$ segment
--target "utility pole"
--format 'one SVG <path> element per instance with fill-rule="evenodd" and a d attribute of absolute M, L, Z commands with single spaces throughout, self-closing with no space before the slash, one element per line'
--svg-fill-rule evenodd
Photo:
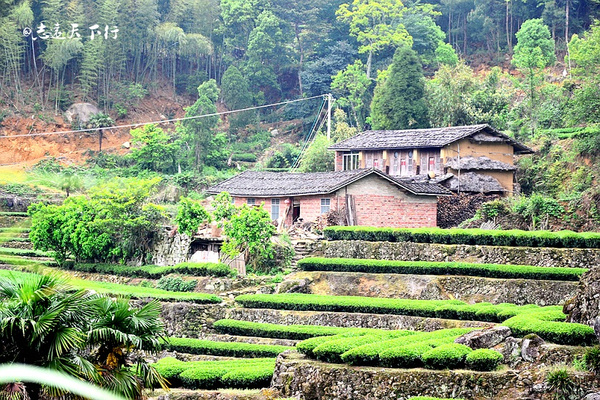
<path fill-rule="evenodd" d="M 328 95 L 327 93 L 327 100 L 328 104 L 327 107 L 328 118 L 327 125 L 327 139 L 330 140 L 331 138 L 331 118 L 332 100 L 332 96 L 330 92 Z"/>

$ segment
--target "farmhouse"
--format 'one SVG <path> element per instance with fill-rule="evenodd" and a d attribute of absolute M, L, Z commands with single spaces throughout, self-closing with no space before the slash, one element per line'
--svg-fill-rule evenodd
<path fill-rule="evenodd" d="M 533 153 L 533 150 L 486 124 L 478 125 L 425 129 L 403 130 L 381 130 L 365 131 L 328 148 L 336 152 L 335 171 L 344 171 L 366 168 L 375 168 L 397 178 L 409 179 L 416 182 L 430 180 L 444 185 L 454 192 L 489 193 L 512 195 L 515 191 L 515 176 L 514 155 Z"/>
<path fill-rule="evenodd" d="M 349 225 L 362 225 L 384 227 L 435 227 L 437 222 L 437 197 L 452 194 L 449 190 L 435 183 L 429 182 L 416 183 L 391 176 L 377 169 L 371 168 L 317 173 L 284 173 L 253 171 L 246 171 L 208 189 L 209 193 L 216 194 L 224 191 L 230 193 L 237 205 L 247 204 L 254 205 L 264 204 L 266 210 L 270 212 L 272 218 L 284 226 L 289 226 L 298 220 L 313 221 L 332 210 L 339 210 L 345 213 Z"/>

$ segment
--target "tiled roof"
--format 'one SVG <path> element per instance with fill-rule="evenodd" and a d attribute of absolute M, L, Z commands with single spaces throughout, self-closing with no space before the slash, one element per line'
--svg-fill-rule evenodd
<path fill-rule="evenodd" d="M 433 183 L 418 183 L 406 182 L 392 177 L 376 169 L 356 169 L 358 170 L 345 171 L 310 173 L 289 173 L 254 171 L 246 171 L 209 188 L 206 192 L 215 194 L 225 191 L 233 196 L 254 197 L 278 197 L 326 194 L 332 193 L 345 186 L 371 174 L 376 174 L 403 189 L 415 195 L 449 195 L 449 191 L 440 185 Z"/>
<path fill-rule="evenodd" d="M 471 136 L 484 131 L 493 135 L 514 146 L 516 154 L 533 153 L 533 150 L 502 133 L 487 124 L 462 126 L 439 128 L 404 130 L 378 130 L 366 131 L 329 147 L 330 150 L 374 150 L 397 149 L 426 148 L 438 148 L 454 142 L 463 138 Z"/>
<path fill-rule="evenodd" d="M 497 179 L 491 176 L 472 172 L 461 174 L 460 179 L 456 176 L 454 176 L 444 182 L 444 185 L 454 192 L 460 191 L 461 192 L 484 193 L 501 193 L 507 190 L 501 185 Z"/>
<path fill-rule="evenodd" d="M 513 171 L 517 169 L 516 166 L 505 163 L 497 160 L 493 160 L 484 156 L 478 157 L 469 156 L 465 157 L 461 157 L 459 162 L 457 157 L 450 158 L 446 161 L 445 166 L 456 170 L 460 169 L 463 170 L 484 170 L 507 171 Z"/>

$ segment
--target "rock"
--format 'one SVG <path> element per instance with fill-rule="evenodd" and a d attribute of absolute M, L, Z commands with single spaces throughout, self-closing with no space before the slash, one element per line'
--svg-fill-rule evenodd
<path fill-rule="evenodd" d="M 456 339 L 455 343 L 466 345 L 474 349 L 486 348 L 490 348 L 499 344 L 512 334 L 510 328 L 502 326 L 495 326 L 487 329 L 470 332 Z"/>
<path fill-rule="evenodd" d="M 596 392 L 598 393 L 591 393 L 584 397 L 583 400 L 600 400 L 600 392 Z"/>
<path fill-rule="evenodd" d="M 521 347 L 522 339 L 512 337 L 508 337 L 504 342 L 501 350 L 500 351 L 504 357 L 505 362 L 510 366 L 513 367 L 522 361 L 521 354 Z"/>
<path fill-rule="evenodd" d="M 131 146 L 131 144 L 128 140 L 126 143 L 125 141 L 122 145 L 123 148 L 129 149 Z"/>
<path fill-rule="evenodd" d="M 280 283 L 279 287 L 277 288 L 276 293 L 310 293 L 309 288 L 312 280 L 305 278 L 304 279 L 290 280 L 286 280 Z"/>
<path fill-rule="evenodd" d="M 85 123 L 89 121 L 90 117 L 101 112 L 94 104 L 88 103 L 74 103 L 65 112 L 65 117 L 69 123 L 74 123 L 72 122 L 77 121 L 81 123 Z"/>
<path fill-rule="evenodd" d="M 563 311 L 568 314 L 567 321 L 593 325 L 596 318 L 600 316 L 600 286 L 600 268 L 592 268 L 583 274 L 580 280 L 577 293 L 574 298 L 565 304 Z M 596 331 L 598 336 L 598 329 Z M 592 262 L 590 265 L 594 265 Z"/>
<path fill-rule="evenodd" d="M 543 339 L 538 336 L 534 334 L 526 336 L 523 340 L 521 347 L 521 356 L 525 361 L 534 362 L 540 355 L 540 346 L 545 343 Z"/>

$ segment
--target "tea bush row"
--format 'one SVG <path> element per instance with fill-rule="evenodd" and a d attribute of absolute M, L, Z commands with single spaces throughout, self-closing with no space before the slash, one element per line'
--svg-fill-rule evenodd
<path fill-rule="evenodd" d="M 289 346 L 268 345 L 233 342 L 217 342 L 209 340 L 203 340 L 187 338 L 182 338 L 170 337 L 167 341 L 163 343 L 163 347 L 167 350 L 193 354 L 210 355 L 231 357 L 250 358 L 275 357 L 280 353 L 294 348 Z"/>
<path fill-rule="evenodd" d="M 138 267 L 114 264 L 89 264 L 68 262 L 64 264 L 64 268 L 71 270 L 85 272 L 107 274 L 124 276 L 136 278 L 158 279 L 165 275 L 173 273 L 196 276 L 211 276 L 222 277 L 235 275 L 235 271 L 226 265 L 221 263 L 198 263 L 186 262 L 171 266 L 161 266 L 151 265 Z"/>
<path fill-rule="evenodd" d="M 330 336 L 342 334 L 361 334 L 379 331 L 375 329 L 361 328 L 348 328 L 324 326 L 300 325 L 283 325 L 243 321 L 228 319 L 217 320 L 212 327 L 220 333 L 235 335 L 261 337 L 285 339 L 298 340 L 304 340 L 309 338 L 325 336 Z"/>
<path fill-rule="evenodd" d="M 327 240 L 355 240 L 374 241 L 430 243 L 505 246 L 548 247 L 571 248 L 600 248 L 600 233 L 588 232 L 558 231 L 560 232 L 539 231 L 503 230 L 465 229 L 417 228 L 380 228 L 357 226 L 337 226 L 324 228 L 324 234 Z"/>
<path fill-rule="evenodd" d="M 163 358 L 153 365 L 160 374 L 174 386 L 180 386 L 190 389 L 244 388 L 249 389 L 269 387 L 275 367 L 275 358 L 259 358 L 250 360 L 246 359 L 219 361 L 200 361 L 186 362 L 171 358 Z"/>
<path fill-rule="evenodd" d="M 321 258 L 304 258 L 297 263 L 299 268 L 308 271 L 362 272 L 367 273 L 425 274 L 434 275 L 463 275 L 510 279 L 531 279 L 577 281 L 587 269 L 583 268 L 543 267 L 520 265 L 481 264 L 474 263 L 448 262 L 404 261 L 375 260 L 369 259 Z"/>
<path fill-rule="evenodd" d="M 535 305 L 521 306 L 505 303 L 497 305 L 486 303 L 467 304 L 458 300 L 426 300 L 396 299 L 354 296 L 335 296 L 292 293 L 294 294 L 255 294 L 243 295 L 236 297 L 236 301 L 245 307 L 254 308 L 265 308 L 304 311 L 322 311 L 390 314 L 449 319 L 472 320 L 477 320 L 493 322 L 500 322 L 513 316 L 532 309 L 537 309 L 541 308 Z M 502 311 L 510 311 L 507 317 L 502 316 Z"/>

